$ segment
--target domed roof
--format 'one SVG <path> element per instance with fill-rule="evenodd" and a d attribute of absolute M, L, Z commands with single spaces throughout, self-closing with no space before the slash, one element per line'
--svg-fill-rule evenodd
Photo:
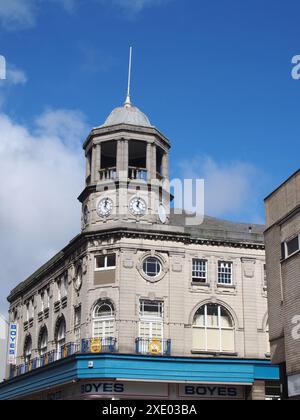
<path fill-rule="evenodd" d="M 147 116 L 136 107 L 135 107 L 129 103 L 127 101 L 123 107 L 119 107 L 113 110 L 105 122 L 103 126 L 111 126 L 119 124 L 127 124 L 146 127 L 152 127 L 150 122 Z"/>

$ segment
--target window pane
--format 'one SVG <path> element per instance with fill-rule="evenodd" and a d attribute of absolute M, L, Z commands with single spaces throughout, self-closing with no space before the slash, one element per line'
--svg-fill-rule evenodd
<path fill-rule="evenodd" d="M 74 325 L 77 326 L 81 324 L 81 307 L 77 307 L 79 308 L 75 308 L 74 321 Z"/>
<path fill-rule="evenodd" d="M 221 332 L 222 336 L 222 351 L 225 352 L 234 352 L 235 350 L 235 349 L 234 330 L 230 329 L 228 330 L 224 330 L 224 328 Z"/>
<path fill-rule="evenodd" d="M 104 321 L 94 321 L 93 328 L 93 338 L 103 338 L 114 337 L 115 333 L 114 328 L 115 325 L 114 320 L 108 320 Z"/>
<path fill-rule="evenodd" d="M 230 262 L 219 262 L 218 265 L 218 283 L 221 284 L 232 284 L 232 263 Z"/>
<path fill-rule="evenodd" d="M 207 261 L 203 260 L 195 259 L 194 258 L 193 263 L 192 278 L 194 282 L 200 282 L 205 283 L 207 279 Z"/>
<path fill-rule="evenodd" d="M 232 321 L 231 317 L 225 309 L 221 308 L 221 327 L 224 328 L 233 328 Z"/>
<path fill-rule="evenodd" d="M 140 324 L 140 337 L 144 339 L 152 339 L 156 338 L 161 339 L 163 338 L 163 323 L 148 321 L 150 322 L 141 321 Z"/>
<path fill-rule="evenodd" d="M 105 268 L 105 256 L 97 256 L 96 259 L 96 268 L 98 269 Z"/>
<path fill-rule="evenodd" d="M 145 317 L 158 318 L 162 318 L 163 314 L 163 303 L 158 301 L 146 301 L 142 300 L 140 306 L 140 316 Z"/>
<path fill-rule="evenodd" d="M 148 258 L 144 261 L 143 268 L 143 269 L 146 275 L 150 277 L 155 277 L 159 275 L 161 271 L 161 265 L 159 261 L 155 258 Z"/>
<path fill-rule="evenodd" d="M 115 267 L 116 265 L 116 254 L 111 254 L 107 256 L 107 267 Z"/>
<path fill-rule="evenodd" d="M 193 325 L 198 326 L 204 327 L 205 325 L 205 320 L 204 307 L 203 307 L 199 310 L 198 310 L 195 316 Z"/>
<path fill-rule="evenodd" d="M 288 256 L 298 251 L 299 249 L 299 240 L 298 236 L 294 238 L 286 243 L 287 244 L 287 248 Z"/>
<path fill-rule="evenodd" d="M 220 333 L 219 329 L 209 329 L 211 328 L 207 329 L 207 350 L 218 351 L 220 351 Z"/>
<path fill-rule="evenodd" d="M 207 305 L 207 327 L 212 327 L 217 328 L 219 327 L 218 312 L 218 306 L 216 305 Z"/>
<path fill-rule="evenodd" d="M 205 329 L 203 328 L 194 328 L 193 331 L 193 349 L 196 349 L 206 351 L 206 338 Z"/>

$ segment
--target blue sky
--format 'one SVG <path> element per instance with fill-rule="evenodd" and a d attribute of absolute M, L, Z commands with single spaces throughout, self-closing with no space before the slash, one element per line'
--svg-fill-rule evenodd
<path fill-rule="evenodd" d="M 0 0 L 0 52 L 8 62 L 8 79 L 0 83 L 0 156 L 2 169 L 0 223 L 3 238 L 13 235 L 21 259 L 24 248 L 36 250 L 25 268 L 17 270 L 8 265 L 0 275 L 11 277 L 23 276 L 60 248 L 81 227 L 76 198 L 82 187 L 84 165 L 81 144 L 91 127 L 101 125 L 113 108 L 120 105 L 125 100 L 129 44 L 134 46 L 134 59 L 132 95 L 134 103 L 149 116 L 151 122 L 167 135 L 172 142 L 171 165 L 172 176 L 198 176 L 207 179 L 207 212 L 213 215 L 240 221 L 264 222 L 263 198 L 299 167 L 300 131 L 299 117 L 300 81 L 291 79 L 292 57 L 300 53 L 299 0 L 262 0 Z M 55 222 L 61 214 L 65 220 L 44 237 L 43 230 L 51 217 Z M 11 180 L 9 173 L 17 166 L 17 178 Z M 35 201 L 36 207 L 33 211 L 31 199 Z M 28 234 L 33 244 L 28 247 Z M 43 185 L 49 193 L 41 192 Z"/>

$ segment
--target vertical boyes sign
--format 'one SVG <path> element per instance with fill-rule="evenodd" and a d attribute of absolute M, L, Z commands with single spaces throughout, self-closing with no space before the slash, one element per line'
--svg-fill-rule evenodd
<path fill-rule="evenodd" d="M 0 80 L 5 80 L 6 78 L 6 60 L 4 56 L 0 55 Z"/>
<path fill-rule="evenodd" d="M 11 323 L 9 329 L 9 339 L 8 358 L 8 363 L 12 365 L 15 365 L 16 363 L 17 351 L 17 324 Z"/>

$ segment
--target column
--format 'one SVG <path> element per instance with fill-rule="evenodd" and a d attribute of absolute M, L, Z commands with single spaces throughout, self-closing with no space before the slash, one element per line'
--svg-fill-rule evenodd
<path fill-rule="evenodd" d="M 148 180 L 156 179 L 156 170 L 157 166 L 156 159 L 156 145 L 151 143 L 148 143 L 147 146 L 147 166 L 148 176 Z"/>
<path fill-rule="evenodd" d="M 256 269 L 256 262 L 255 258 L 241 258 L 241 270 L 243 301 L 243 313 L 244 335 L 244 344 L 245 352 L 244 356 L 247 358 L 258 358 L 260 357 L 258 344 L 259 338 L 257 327 L 258 323 L 257 317 L 258 313 L 257 304 L 257 290 L 256 285 L 260 285 L 260 278 L 257 278 Z"/>
<path fill-rule="evenodd" d="M 166 153 L 164 153 L 162 161 L 162 174 L 163 178 L 169 179 L 169 163 L 168 154 Z"/>
<path fill-rule="evenodd" d="M 265 381 L 255 381 L 252 386 L 252 388 L 248 399 L 254 401 L 262 401 L 266 399 L 266 392 L 265 385 Z"/>
<path fill-rule="evenodd" d="M 126 175 L 126 178 L 128 178 L 128 174 L 129 160 L 129 141 L 125 139 L 123 143 L 123 170 Z"/>
<path fill-rule="evenodd" d="M 95 180 L 97 183 L 100 179 L 100 172 L 99 172 L 101 168 L 101 144 L 97 144 L 96 147 L 96 153 L 95 170 Z"/>
<path fill-rule="evenodd" d="M 147 179 L 150 180 L 151 180 L 151 173 L 152 155 L 152 145 L 151 143 L 147 143 L 147 148 L 146 161 L 147 175 Z"/>
<path fill-rule="evenodd" d="M 90 152 L 88 152 L 86 156 L 86 180 L 91 174 L 91 167 Z"/>
<path fill-rule="evenodd" d="M 119 177 L 119 173 L 123 170 L 123 140 L 119 140 L 117 143 L 117 155 L 116 159 L 117 173 Z"/>
<path fill-rule="evenodd" d="M 97 146 L 93 145 L 92 150 L 92 159 L 91 176 L 91 182 L 94 183 L 96 182 L 97 176 L 97 158 L 96 147 Z"/>

